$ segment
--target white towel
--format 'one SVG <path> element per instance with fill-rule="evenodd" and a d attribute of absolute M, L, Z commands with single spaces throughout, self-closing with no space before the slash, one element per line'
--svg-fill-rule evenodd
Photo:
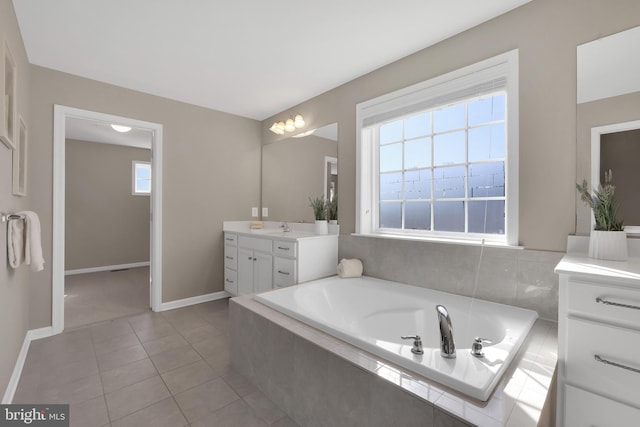
<path fill-rule="evenodd" d="M 24 264 L 31 264 L 31 270 L 35 272 L 43 271 L 45 262 L 43 258 L 41 239 L 41 230 L 39 218 L 35 212 L 29 211 L 24 211 L 17 213 L 23 215 L 24 215 Z M 21 221 L 13 221 L 16 222 L 23 222 Z"/>
<path fill-rule="evenodd" d="M 338 276 L 342 278 L 361 277 L 363 272 L 363 266 L 361 260 L 357 259 L 342 259 L 339 263 L 337 267 L 337 272 Z"/>
<path fill-rule="evenodd" d="M 15 219 L 9 221 L 7 229 L 7 253 L 10 266 L 15 269 L 19 267 L 24 261 L 24 232 L 25 224 L 23 220 Z"/>

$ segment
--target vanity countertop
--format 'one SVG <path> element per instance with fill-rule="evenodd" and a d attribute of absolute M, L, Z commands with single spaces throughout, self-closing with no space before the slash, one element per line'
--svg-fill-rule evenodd
<path fill-rule="evenodd" d="M 249 221 L 225 221 L 223 224 L 223 232 L 234 233 L 245 236 L 269 239 L 287 240 L 296 241 L 302 239 L 316 239 L 337 238 L 339 231 L 339 226 L 329 225 L 329 234 L 325 235 L 319 235 L 314 232 L 314 224 L 302 223 L 290 223 L 289 226 L 291 230 L 286 232 L 281 228 L 281 222 L 265 222 L 264 228 L 260 229 L 250 229 L 249 225 Z"/>
<path fill-rule="evenodd" d="M 640 258 L 631 257 L 626 261 L 614 261 L 600 260 L 587 257 L 586 254 L 567 254 L 555 268 L 555 273 L 563 273 L 581 276 L 596 276 L 633 282 L 640 287 Z"/>

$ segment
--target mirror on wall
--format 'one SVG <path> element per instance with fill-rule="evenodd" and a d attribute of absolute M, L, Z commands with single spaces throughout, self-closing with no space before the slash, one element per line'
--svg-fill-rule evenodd
<path fill-rule="evenodd" d="M 313 212 L 309 206 L 309 198 L 324 197 L 328 199 L 332 196 L 337 197 L 338 185 L 337 122 L 317 129 L 311 133 L 298 135 L 263 146 L 262 151 L 262 207 L 268 209 L 268 216 L 261 218 L 266 221 L 314 222 Z"/>
<path fill-rule="evenodd" d="M 640 57 L 634 53 L 640 50 L 640 26 L 577 46 L 577 115 L 578 159 L 576 183 L 588 178 L 590 184 L 597 186 L 603 179 L 604 171 L 611 169 L 619 207 L 619 217 L 623 220 L 628 233 L 635 234 L 640 232 L 640 169 L 637 164 L 640 154 L 640 63 Z M 587 234 L 592 227 L 593 219 L 590 210 L 581 203 L 577 204 L 577 233 Z"/>

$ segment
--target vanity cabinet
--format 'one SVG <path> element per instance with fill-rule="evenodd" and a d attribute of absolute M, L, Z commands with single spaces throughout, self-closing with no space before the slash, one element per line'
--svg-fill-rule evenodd
<path fill-rule="evenodd" d="M 577 426 L 637 426 L 640 418 L 640 324 L 640 259 L 619 262 L 595 260 L 579 255 L 566 255 L 556 268 L 559 277 L 558 396 L 557 425 L 570 427 Z"/>
<path fill-rule="evenodd" d="M 338 235 L 317 236 L 311 233 L 293 233 L 271 235 L 267 233 L 253 235 L 249 232 L 232 232 L 226 231 L 224 239 L 225 290 L 234 296 L 258 292 L 274 288 L 285 287 L 308 281 L 330 276 L 336 274 L 338 251 Z"/>

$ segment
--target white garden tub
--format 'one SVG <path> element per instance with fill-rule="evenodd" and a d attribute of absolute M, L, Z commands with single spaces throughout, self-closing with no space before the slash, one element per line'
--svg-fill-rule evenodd
<path fill-rule="evenodd" d="M 343 279 L 337 276 L 255 295 L 257 301 L 409 370 L 434 380 L 481 401 L 487 400 L 521 345 L 538 316 L 534 311 L 368 277 Z M 440 353 L 440 335 L 435 305 L 444 305 L 449 312 L 453 328 L 457 357 L 453 359 L 444 359 Z M 483 337 L 493 342 L 484 346 L 484 357 L 480 358 L 471 355 L 470 349 L 475 337 Z M 424 355 L 416 355 L 411 352 L 413 341 L 400 339 L 401 335 L 417 335 L 422 338 Z"/>

